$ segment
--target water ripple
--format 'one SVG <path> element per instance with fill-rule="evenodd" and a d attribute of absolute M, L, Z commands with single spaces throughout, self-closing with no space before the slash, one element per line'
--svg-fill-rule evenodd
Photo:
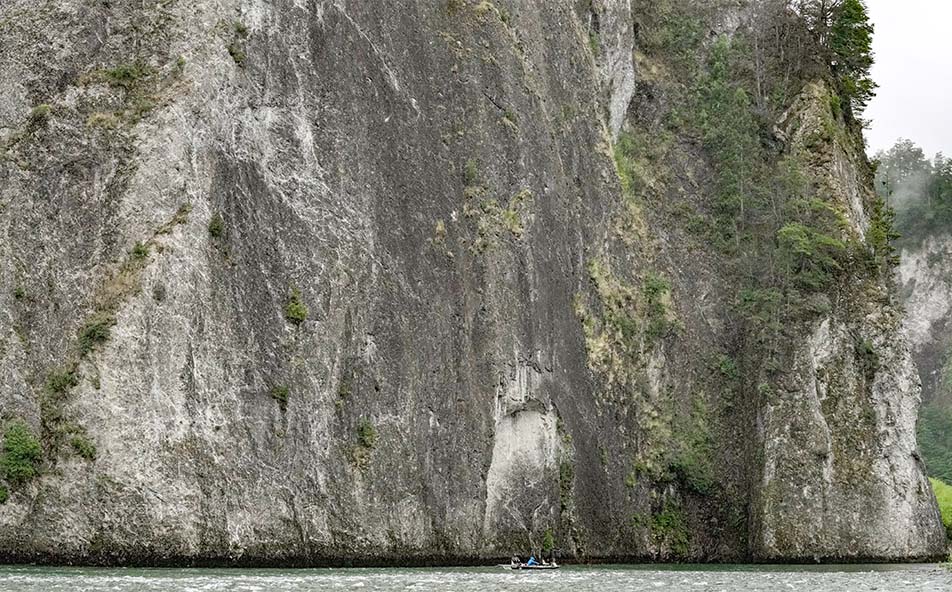
<path fill-rule="evenodd" d="M 198 569 L 104 569 L 82 568 L 0 567 L 0 592 L 322 592 L 344 590 L 367 592 L 411 591 L 416 592 L 606 592 L 775 592 L 789 590 L 800 592 L 927 592 L 952 591 L 952 573 L 934 564 L 907 566 L 833 566 L 811 567 L 769 566 L 632 566 L 566 567 L 556 572 L 513 572 L 497 568 L 423 569 L 204 570 Z"/>

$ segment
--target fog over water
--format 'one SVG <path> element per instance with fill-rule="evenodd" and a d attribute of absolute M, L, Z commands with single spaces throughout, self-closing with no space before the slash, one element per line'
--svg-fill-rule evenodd
<path fill-rule="evenodd" d="M 874 49 L 876 62 L 872 74 L 880 88 L 863 117 L 872 121 L 866 135 L 870 154 L 890 148 L 898 138 L 909 138 L 922 147 L 929 157 L 940 151 L 948 155 L 952 154 L 952 28 L 952 0 L 866 0 L 871 18 L 875 25 Z"/>

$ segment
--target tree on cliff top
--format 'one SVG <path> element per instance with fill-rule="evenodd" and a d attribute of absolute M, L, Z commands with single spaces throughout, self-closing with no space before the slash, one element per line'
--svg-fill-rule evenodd
<path fill-rule="evenodd" d="M 830 34 L 829 45 L 833 55 L 832 67 L 840 88 L 841 95 L 848 103 L 854 113 L 860 114 L 874 95 L 876 85 L 869 74 L 873 64 L 872 39 L 874 28 L 869 19 L 866 7 L 862 0 L 844 0 L 836 10 Z"/>
<path fill-rule="evenodd" d="M 835 78 L 844 106 L 848 106 L 854 115 L 861 113 L 873 96 L 876 86 L 869 74 L 873 63 L 872 40 L 874 28 L 869 19 L 867 9 L 863 0 L 799 0 L 797 7 L 815 38 Z"/>

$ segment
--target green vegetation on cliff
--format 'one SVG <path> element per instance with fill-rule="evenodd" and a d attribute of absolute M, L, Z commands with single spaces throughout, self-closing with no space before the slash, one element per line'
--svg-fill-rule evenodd
<path fill-rule="evenodd" d="M 952 160 L 939 154 L 929 161 L 922 149 L 909 140 L 899 140 L 890 150 L 876 154 L 876 191 L 895 211 L 895 229 L 901 236 L 900 243 L 905 246 L 916 246 L 930 236 L 948 233 L 952 227 Z"/>
<path fill-rule="evenodd" d="M 933 478 L 929 478 L 931 483 L 941 512 L 943 525 L 945 526 L 948 538 L 952 542 L 952 486 L 941 480 Z"/>
<path fill-rule="evenodd" d="M 307 318 L 308 314 L 308 310 L 303 300 L 301 292 L 298 288 L 294 287 L 290 291 L 285 307 L 285 317 L 287 321 L 295 325 L 301 325 Z"/>
<path fill-rule="evenodd" d="M 3 434 L 3 445 L 0 454 L 0 474 L 9 484 L 18 485 L 30 480 L 38 474 L 38 468 L 42 455 L 41 447 L 37 438 L 27 424 L 19 420 L 9 423 Z"/>
<path fill-rule="evenodd" d="M 921 451 L 929 475 L 936 477 L 948 483 L 952 483 L 952 411 L 938 404 L 927 404 L 921 408 L 918 425 L 918 439 Z"/>

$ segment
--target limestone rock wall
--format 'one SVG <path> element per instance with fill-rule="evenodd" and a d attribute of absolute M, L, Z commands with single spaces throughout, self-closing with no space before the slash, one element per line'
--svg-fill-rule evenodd
<path fill-rule="evenodd" d="M 137 2 L 7 0 L 0 10 L 0 421 L 24 420 L 44 445 L 38 477 L 13 485 L 0 510 L 0 559 L 121 563 L 366 563 L 459 562 L 501 557 L 552 538 L 562 555 L 594 559 L 671 558 L 919 558 L 937 555 L 935 507 L 924 494 L 911 431 L 917 401 L 907 353 L 883 307 L 827 320 L 796 358 L 802 380 L 755 421 L 746 408 L 721 413 L 709 462 L 717 470 L 684 484 L 648 484 L 674 428 L 706 434 L 707 419 L 693 395 L 710 387 L 710 357 L 732 338 L 724 309 L 729 298 L 715 258 L 686 252 L 676 226 L 624 200 L 611 146 L 625 123 L 656 108 L 635 64 L 637 6 L 625 1 L 564 1 L 148 0 Z M 849 356 L 851 330 L 883 343 L 892 369 L 869 378 L 847 360 L 837 378 L 853 399 L 841 409 L 831 402 L 838 384 L 824 369 Z M 672 186 L 700 196 L 705 190 L 701 157 Z M 631 312 L 655 315 L 634 346 L 620 323 Z M 853 445 L 861 452 L 859 475 L 848 465 Z"/>

